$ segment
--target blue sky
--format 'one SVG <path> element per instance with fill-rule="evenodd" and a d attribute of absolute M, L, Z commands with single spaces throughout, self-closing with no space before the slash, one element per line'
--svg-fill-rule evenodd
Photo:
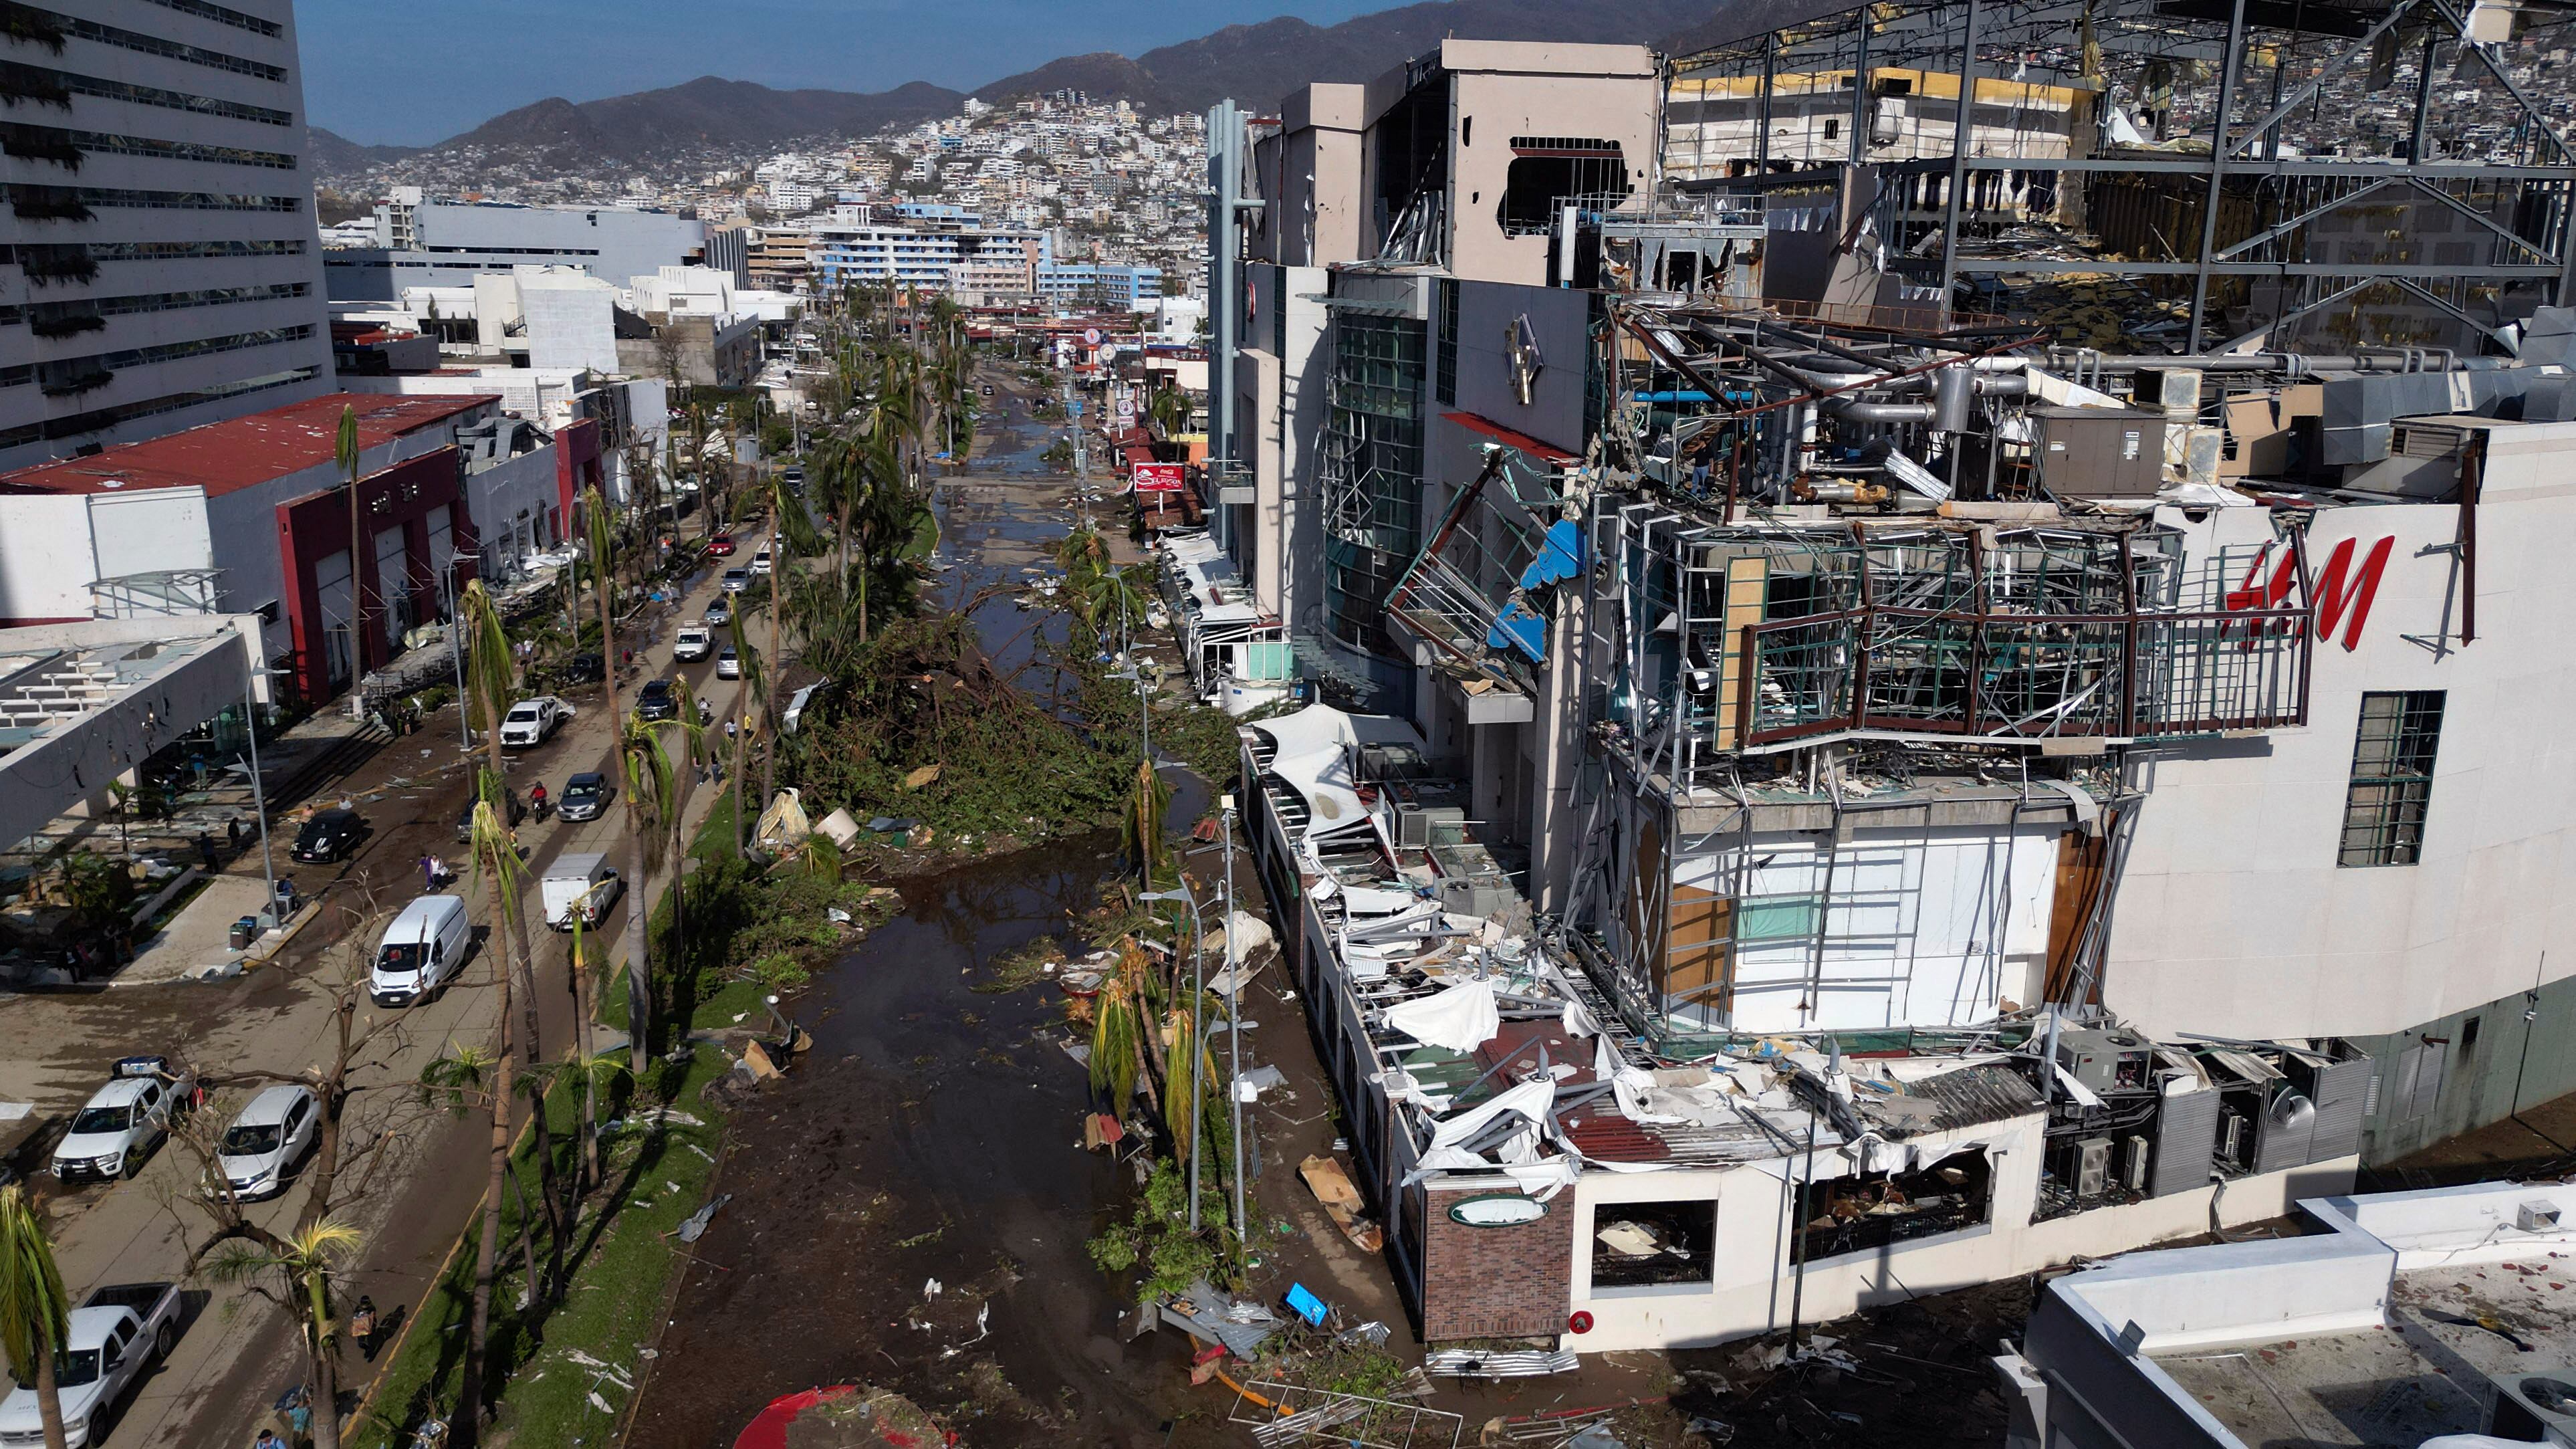
<path fill-rule="evenodd" d="M 493 115 L 555 94 L 579 101 L 668 85 L 709 74 L 777 86 L 876 91 L 918 79 L 965 90 L 1068 54 L 1105 50 L 1134 54 L 1233 24 L 1293 13 L 1327 25 L 1399 0 L 905 0 L 330 0 L 298 0 L 297 13 L 308 110 L 313 123 L 367 144 L 426 144 L 470 128 Z"/>

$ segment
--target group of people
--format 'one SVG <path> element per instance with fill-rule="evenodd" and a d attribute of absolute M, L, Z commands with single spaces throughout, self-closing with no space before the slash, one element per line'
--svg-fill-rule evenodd
<path fill-rule="evenodd" d="M 280 1397 L 274 1406 L 280 1426 L 262 1427 L 251 1449 L 299 1449 L 310 1444 L 314 1410 L 311 1387 L 298 1385 Z M 367 1362 L 373 1363 L 381 1345 L 380 1335 L 398 1327 L 402 1312 L 399 1308 L 381 1324 L 371 1297 L 361 1294 L 347 1321 L 348 1339 L 356 1344 Z"/>

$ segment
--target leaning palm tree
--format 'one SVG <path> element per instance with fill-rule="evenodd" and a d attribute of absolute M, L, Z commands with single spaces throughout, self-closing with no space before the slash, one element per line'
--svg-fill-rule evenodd
<path fill-rule="evenodd" d="M 337 1367 L 341 1325 L 332 1308 L 332 1277 L 338 1263 L 356 1250 L 362 1240 L 359 1230 L 336 1219 L 328 1217 L 299 1227 L 286 1237 L 261 1246 L 235 1242 L 207 1262 L 207 1275 L 221 1284 L 249 1284 L 274 1271 L 285 1281 L 285 1292 L 274 1295 L 290 1305 L 307 1352 L 314 1397 L 313 1442 L 317 1449 L 338 1449 L 340 1442 Z"/>
<path fill-rule="evenodd" d="M 497 726 L 515 691 L 515 670 L 498 609 L 479 580 L 474 580 L 460 601 L 460 622 L 469 645 L 466 687 L 469 700 L 486 724 L 488 756 L 470 826 L 474 872 L 483 884 L 490 920 L 489 945 L 501 959 L 494 970 L 498 1004 L 490 1160 L 460 1396 L 451 1427 L 457 1449 L 471 1449 L 479 1428 L 503 1196 L 510 1157 L 513 971 L 506 957 L 514 936 L 511 917 L 517 912 L 520 859 L 503 810 L 507 792 Z"/>
<path fill-rule="evenodd" d="M 67 1341 L 70 1305 L 40 1211 L 21 1185 L 0 1189 L 0 1354 L 4 1354 L 17 1381 L 30 1386 L 37 1400 L 45 1449 L 66 1449 L 67 1441 L 56 1378 L 56 1356 Z"/>
<path fill-rule="evenodd" d="M 628 1007 L 629 1069 L 640 1079 L 647 1068 L 651 979 L 645 918 L 647 910 L 640 900 L 627 911 L 624 925 Z M 614 553 L 614 533 L 606 503 L 595 486 L 585 490 L 582 501 L 590 554 L 603 579 Z M 607 660 L 605 707 L 613 727 L 622 727 L 616 666 L 615 617 L 609 594 L 600 595 L 603 657 Z M 647 881 L 642 857 L 643 827 L 632 791 L 624 797 L 627 853 L 626 872 L 635 889 L 645 892 Z"/>

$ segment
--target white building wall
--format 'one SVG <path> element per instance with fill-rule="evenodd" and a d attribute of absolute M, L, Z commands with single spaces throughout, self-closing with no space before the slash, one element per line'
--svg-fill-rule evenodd
<path fill-rule="evenodd" d="M 2315 648 L 2308 726 L 2248 740 L 2217 740 L 2160 751 L 2116 898 L 2105 1002 L 2149 1033 L 2188 1031 L 2244 1037 L 2387 1034 L 2576 973 L 2576 755 L 2567 722 L 2576 716 L 2576 656 L 2565 623 L 2576 611 L 2576 486 L 2566 470 L 2576 424 L 2496 425 L 2477 523 L 2477 640 L 2461 645 L 2457 569 L 2449 552 L 2459 516 L 2452 506 L 2394 505 L 2321 510 L 2306 542 L 2311 568 L 2322 567 L 2338 540 L 2354 539 L 2357 566 L 2380 538 L 2395 540 L 2355 648 L 2345 648 L 2351 612 Z M 2439 689 L 2448 692 L 2419 864 L 2349 869 L 2336 864 L 2362 692 Z M 2256 543 L 2269 534 L 2261 510 L 2224 510 L 2194 531 L 2216 542 Z"/>
<path fill-rule="evenodd" d="M 485 559 L 481 572 L 485 577 L 510 579 L 525 571 L 528 556 L 551 545 L 553 524 L 548 514 L 559 505 L 557 460 L 554 448 L 548 447 L 519 455 L 467 476 L 464 485 L 465 500 Z"/>
<path fill-rule="evenodd" d="M 92 618 L 91 596 L 87 587 L 93 576 L 87 499 L 82 495 L 0 495 L 0 619 L 23 621 Z"/>

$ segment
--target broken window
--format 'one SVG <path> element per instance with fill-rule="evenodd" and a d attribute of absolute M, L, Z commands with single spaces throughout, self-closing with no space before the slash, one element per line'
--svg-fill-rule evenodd
<path fill-rule="evenodd" d="M 1800 1249 L 1803 1260 L 1810 1263 L 1983 1225 L 1988 1220 L 1991 1198 L 1991 1168 L 1981 1147 L 1950 1155 L 1917 1172 L 1859 1174 L 1814 1182 L 1807 1187 L 1802 1209 L 1805 1222 Z"/>
<path fill-rule="evenodd" d="M 1505 191 L 1498 205 L 1497 223 L 1507 236 L 1544 235 L 1554 231 L 1559 210 L 1568 202 L 1585 199 L 1609 210 L 1625 199 L 1632 189 L 1621 143 L 1615 139 L 1517 136 L 1509 140 L 1514 158 L 1507 167 Z"/>
<path fill-rule="evenodd" d="M 1681 1284 L 1707 1284 L 1713 1280 L 1715 1205 L 1710 1199 L 1692 1201 L 1601 1204 L 1595 1209 L 1591 1280 L 1594 1289 Z"/>
<path fill-rule="evenodd" d="M 2419 857 L 2445 700 L 2444 691 L 2367 692 L 2363 694 L 2338 864 L 2346 867 L 2414 864 Z"/>

